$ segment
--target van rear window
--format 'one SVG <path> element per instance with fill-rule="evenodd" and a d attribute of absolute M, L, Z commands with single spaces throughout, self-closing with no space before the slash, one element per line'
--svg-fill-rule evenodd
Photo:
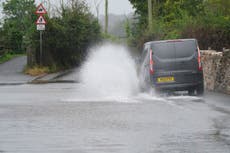
<path fill-rule="evenodd" d="M 196 50 L 196 45 L 194 40 L 186 40 L 188 41 L 180 42 L 175 43 L 176 55 L 177 58 L 183 58 L 192 56 Z"/>
<path fill-rule="evenodd" d="M 164 59 L 168 59 L 175 58 L 175 50 L 174 43 L 156 43 L 152 45 L 152 48 L 154 55 L 160 58 Z"/>
<path fill-rule="evenodd" d="M 162 59 L 182 58 L 189 57 L 193 55 L 196 50 L 196 42 L 193 40 L 189 40 L 185 41 L 169 42 L 154 43 L 152 46 L 153 51 L 155 56 L 156 56 Z"/>

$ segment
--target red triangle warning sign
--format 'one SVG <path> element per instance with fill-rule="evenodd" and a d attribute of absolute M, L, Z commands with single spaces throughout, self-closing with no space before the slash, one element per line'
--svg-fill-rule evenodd
<path fill-rule="evenodd" d="M 42 3 L 40 4 L 39 4 L 37 8 L 35 13 L 38 14 L 46 14 L 47 12 Z"/>
<path fill-rule="evenodd" d="M 36 24 L 46 24 L 47 23 L 44 17 L 40 15 L 36 22 Z"/>

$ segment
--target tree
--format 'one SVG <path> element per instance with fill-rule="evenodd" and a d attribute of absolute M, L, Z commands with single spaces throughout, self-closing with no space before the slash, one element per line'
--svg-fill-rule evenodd
<path fill-rule="evenodd" d="M 197 38 L 202 49 L 203 48 L 211 47 L 214 49 L 220 49 L 223 47 L 229 47 L 230 25 L 230 13 L 229 9 L 230 5 L 230 0 L 152 0 L 153 10 L 152 32 L 147 31 L 148 15 L 147 16 L 148 11 L 147 0 L 143 1 L 144 0 L 129 0 L 133 6 L 138 20 L 138 21 L 135 27 L 137 28 L 132 31 L 134 38 L 134 44 L 138 44 L 138 46 L 142 46 L 143 42 L 150 40 L 163 39 L 167 39 L 184 38 L 193 37 Z"/>
<path fill-rule="evenodd" d="M 100 27 L 97 19 L 91 14 L 87 5 L 84 1 L 76 0 L 72 0 L 71 5 L 65 4 L 61 6 L 62 8 L 59 16 L 53 17 L 46 17 L 47 21 L 46 29 L 43 34 L 44 34 L 43 40 L 44 48 L 44 54 L 42 62 L 44 66 L 63 68 L 67 68 L 73 66 L 79 66 L 87 54 L 87 49 L 93 44 L 100 40 Z M 39 41 L 39 35 L 35 33 L 33 40 Z M 35 48 L 39 54 L 39 47 L 35 41 Z"/>
<path fill-rule="evenodd" d="M 230 1 L 228 0 L 209 0 L 205 2 L 206 5 L 209 10 L 210 8 L 213 12 L 227 16 L 230 16 L 230 8 L 229 10 L 230 6 Z"/>
<path fill-rule="evenodd" d="M 3 12 L 5 16 L 5 19 L 3 25 L 3 37 L 5 47 L 14 52 L 24 52 L 26 47 L 30 42 L 30 38 L 32 34 L 35 30 L 35 27 L 34 22 L 30 22 L 35 20 L 36 16 L 34 13 L 36 8 L 35 3 L 34 5 L 34 0 L 6 0 L 3 4 Z"/>

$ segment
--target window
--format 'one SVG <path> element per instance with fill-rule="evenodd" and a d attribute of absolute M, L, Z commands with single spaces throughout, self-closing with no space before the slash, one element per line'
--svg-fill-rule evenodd
<path fill-rule="evenodd" d="M 158 57 L 158 58 L 165 59 L 170 59 L 175 58 L 175 49 L 174 44 L 173 42 L 165 43 L 167 42 L 163 42 L 161 43 L 156 43 L 152 45 L 152 48 L 154 55 Z"/>
<path fill-rule="evenodd" d="M 191 57 L 194 53 L 196 50 L 196 44 L 194 40 L 187 40 L 189 41 L 179 42 L 175 43 L 176 53 L 176 57 L 178 58 L 182 58 Z"/>

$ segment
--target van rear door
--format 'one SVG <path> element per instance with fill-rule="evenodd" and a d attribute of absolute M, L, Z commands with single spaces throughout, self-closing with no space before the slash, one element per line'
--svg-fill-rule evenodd
<path fill-rule="evenodd" d="M 154 68 L 156 72 L 166 71 L 170 71 L 175 70 L 175 62 L 176 54 L 175 47 L 174 43 L 168 42 L 170 43 L 161 42 L 157 42 L 152 44 L 152 49 L 153 57 L 152 55 L 155 65 L 154 63 Z"/>
<path fill-rule="evenodd" d="M 171 82 L 160 82 L 161 84 L 164 83 L 192 83 L 197 80 L 196 79 L 197 77 L 195 76 L 197 71 L 198 64 L 197 59 L 197 44 L 195 39 L 191 39 L 186 40 L 179 40 L 167 41 L 157 42 L 152 44 L 153 55 L 153 59 L 155 63 L 154 66 L 155 72 L 156 72 L 154 76 L 154 82 L 158 83 L 159 78 L 164 77 L 166 77 L 173 78 Z"/>
<path fill-rule="evenodd" d="M 192 71 L 196 71 L 198 66 L 197 63 L 197 45 L 195 40 L 182 40 L 184 41 L 179 41 L 174 43 L 175 47 L 175 70 L 181 71 L 183 70 Z"/>

